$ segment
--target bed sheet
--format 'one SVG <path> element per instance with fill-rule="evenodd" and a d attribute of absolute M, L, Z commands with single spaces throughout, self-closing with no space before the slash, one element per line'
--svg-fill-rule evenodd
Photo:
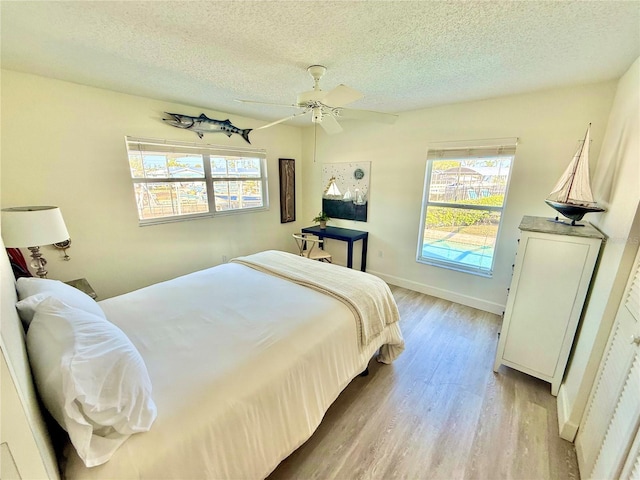
<path fill-rule="evenodd" d="M 359 345 L 353 314 L 344 304 L 332 297 L 231 262 L 100 302 L 106 316 L 126 333 L 144 358 L 153 386 L 153 396 L 158 409 L 158 417 L 150 432 L 133 435 L 106 464 L 88 469 L 71 448 L 67 450 L 68 457 L 64 469 L 67 478 L 111 479 L 146 478 L 264 478 L 287 456 L 311 436 L 319 424 L 326 410 L 353 377 L 366 368 L 368 362 L 382 344 L 403 345 L 398 323 L 390 324 L 376 340 L 363 349 Z"/>

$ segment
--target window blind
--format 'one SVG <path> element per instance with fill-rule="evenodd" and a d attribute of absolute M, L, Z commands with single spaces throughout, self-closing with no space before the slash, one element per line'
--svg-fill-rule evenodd
<path fill-rule="evenodd" d="M 125 138 L 128 151 L 178 153 L 186 153 L 190 154 L 199 153 L 208 153 L 212 155 L 225 156 L 249 157 L 266 159 L 266 150 L 262 149 L 235 147 L 228 147 L 215 145 L 194 143 L 171 141 L 146 139 L 127 136 Z"/>
<path fill-rule="evenodd" d="M 428 148 L 427 155 L 427 160 L 437 160 L 479 158 L 489 158 L 512 157 L 516 154 L 517 138 L 510 138 L 508 139 L 500 139 L 484 141 L 479 141 L 483 144 L 479 146 L 474 142 L 448 142 L 431 144 Z"/>

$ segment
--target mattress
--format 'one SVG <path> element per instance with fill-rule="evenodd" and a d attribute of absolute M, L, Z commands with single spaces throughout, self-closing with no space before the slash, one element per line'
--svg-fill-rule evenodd
<path fill-rule="evenodd" d="M 342 301 L 314 290 L 239 264 L 230 263 L 161 283 L 127 294 L 99 302 L 107 317 L 125 332 L 141 353 L 151 378 L 158 417 L 150 431 L 131 436 L 106 464 L 91 468 L 85 467 L 72 448 L 67 447 L 63 471 L 67 478 L 111 479 L 138 478 L 264 478 L 287 456 L 312 435 L 329 406 L 352 379 L 365 368 L 380 346 L 392 345 L 396 355 L 404 348 L 398 322 L 389 325 L 367 346 L 359 344 L 353 312 Z"/>

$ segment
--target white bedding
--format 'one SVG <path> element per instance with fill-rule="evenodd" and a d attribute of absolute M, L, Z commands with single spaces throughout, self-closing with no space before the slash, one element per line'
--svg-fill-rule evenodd
<path fill-rule="evenodd" d="M 336 268 L 332 265 L 321 262 L 309 262 L 307 258 L 280 251 L 269 250 L 245 257 L 239 257 L 232 260 L 258 270 L 316 290 L 339 299 L 351 309 L 354 315 L 359 338 L 362 345 L 366 346 L 389 324 L 399 321 L 399 312 L 389 288 L 384 281 L 377 277 L 347 268 Z M 385 350 L 383 356 L 396 358 L 393 354 Z"/>
<path fill-rule="evenodd" d="M 389 361 L 403 349 L 403 342 L 398 323 L 389 324 L 366 348 L 360 346 L 353 314 L 347 306 L 335 298 L 239 264 L 229 263 L 100 302 L 106 316 L 126 333 L 144 358 L 153 387 L 153 395 L 158 411 L 157 419 L 150 432 L 133 435 L 106 464 L 88 470 L 72 449 L 67 449 L 68 461 L 64 469 L 67 478 L 125 479 L 130 478 L 264 478 L 289 454 L 310 437 L 319 424 L 326 410 L 352 378 L 365 369 L 369 360 L 383 344 L 394 345 Z"/>

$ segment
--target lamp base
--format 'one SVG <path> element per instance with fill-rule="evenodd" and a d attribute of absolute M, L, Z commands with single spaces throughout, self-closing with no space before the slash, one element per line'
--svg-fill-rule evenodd
<path fill-rule="evenodd" d="M 46 278 L 48 273 L 45 267 L 47 263 L 46 259 L 43 258 L 38 246 L 33 247 L 28 247 L 31 253 L 32 260 L 30 264 L 33 268 L 37 269 L 36 274 L 41 278 Z"/>

